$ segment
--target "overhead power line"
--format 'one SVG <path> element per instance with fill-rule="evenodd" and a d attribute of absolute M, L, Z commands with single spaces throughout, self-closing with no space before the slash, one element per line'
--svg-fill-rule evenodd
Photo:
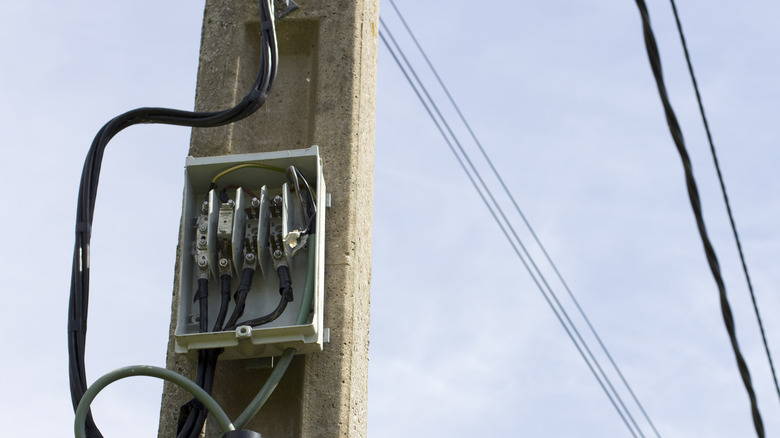
<path fill-rule="evenodd" d="M 711 153 L 717 173 L 721 190 L 726 207 L 731 227 L 735 240 L 744 274 L 747 282 L 748 288 L 764 346 L 767 357 L 770 367 L 778 397 L 780 400 L 780 387 L 767 340 L 762 320 L 759 311 L 752 283 L 746 263 L 741 243 L 736 226 L 716 152 L 713 141 L 698 85 L 693 69 L 689 52 L 676 5 L 674 0 L 670 0 L 681 41 L 690 75 L 695 92 L 700 113 L 706 133 Z"/>
<path fill-rule="evenodd" d="M 459 141 L 421 80 L 398 44 L 384 21 L 380 17 L 380 37 L 443 137 L 469 179 L 523 264 L 589 368 L 633 436 L 645 436 L 599 363 L 549 284 L 518 236 L 514 228 Z M 435 70 L 392 0 L 391 3 L 420 50 L 453 104 L 485 157 L 526 224 L 540 246 L 541 244 L 506 186 L 468 124 Z M 617 367 L 578 303 L 577 307 L 582 314 L 615 368 Z M 510 230 L 525 255 L 533 266 L 536 274 L 531 269 L 515 243 L 510 237 L 506 227 Z M 660 436 L 629 386 L 629 391 L 634 398 L 656 434 Z M 409 75 L 407 68 L 412 74 L 430 103 L 428 104 Z M 453 146 L 442 125 L 446 128 L 462 155 L 463 160 Z M 395 47 L 395 51 L 391 47 L 384 35 L 386 32 Z M 396 50 L 407 64 L 405 68 L 395 52 Z M 618 373 L 626 386 L 629 385 L 618 368 Z M 554 265 L 548 254 L 543 249 L 549 262 Z M 507 226 L 499 220 L 496 210 Z M 559 278 L 563 281 L 558 270 L 554 267 Z M 487 200 L 485 193 L 490 199 L 495 208 Z M 471 173 L 467 168 L 463 159 L 468 163 Z M 543 288 L 539 280 L 544 284 L 549 294 Z M 479 182 L 479 186 L 474 179 L 472 172 Z M 567 286 L 568 293 L 574 298 Z M 434 116 L 434 110 L 438 117 Z M 560 310 L 556 309 L 556 304 Z"/>
<path fill-rule="evenodd" d="M 653 430 L 656 436 L 660 438 L 660 434 L 617 364 L 576 298 L 554 262 L 544 246 L 495 166 L 456 102 L 441 78 L 427 54 L 417 39 L 394 0 L 389 0 L 391 5 L 398 16 L 401 22 L 449 100 L 485 160 L 525 225 L 564 288 L 593 335 L 612 366 L 615 370 L 645 419 Z"/>
<path fill-rule="evenodd" d="M 698 189 L 693 174 L 691 161 L 685 146 L 682 132 L 668 96 L 663 76 L 658 48 L 650 22 L 649 14 L 644 0 L 635 0 L 642 20 L 644 38 L 649 60 L 663 106 L 668 127 L 681 159 L 683 165 L 689 198 L 710 269 L 719 291 L 722 314 L 743 383 L 749 397 L 754 425 L 757 435 L 762 438 L 765 436 L 764 428 L 748 368 L 738 344 L 733 316 L 726 292 L 724 281 L 721 274 L 718 260 L 705 226 Z"/>

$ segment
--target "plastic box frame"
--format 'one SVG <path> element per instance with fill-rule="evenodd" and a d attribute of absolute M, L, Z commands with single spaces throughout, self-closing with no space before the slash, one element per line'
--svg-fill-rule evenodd
<path fill-rule="evenodd" d="M 245 359 L 278 356 L 288 347 L 296 348 L 298 354 L 322 351 L 323 345 L 324 265 L 326 189 L 317 145 L 310 148 L 284 151 L 195 158 L 190 156 L 186 158 L 183 210 L 183 224 L 180 245 L 179 299 L 175 334 L 175 352 L 185 354 L 194 359 L 199 349 L 224 348 L 219 359 Z M 285 168 L 293 164 L 314 184 L 317 198 L 315 280 L 312 307 L 307 323 L 300 325 L 294 324 L 301 302 L 307 262 L 305 253 L 296 255 L 293 266 L 293 285 L 295 296 L 279 319 L 267 325 L 253 328 L 243 326 L 231 331 L 200 333 L 196 318 L 198 304 L 192 301 L 197 288 L 196 271 L 192 249 L 195 236 L 195 222 L 214 176 L 225 169 L 244 163 L 259 163 Z M 259 189 L 264 184 L 271 188 L 280 187 L 286 179 L 284 174 L 246 167 L 227 174 L 219 180 L 220 185 L 237 184 Z M 273 271 L 270 279 L 264 281 L 258 268 L 250 294 L 263 294 L 278 303 L 278 282 Z M 215 321 L 220 303 L 219 283 L 212 275 L 209 280 L 209 322 Z M 243 319 L 260 316 L 257 300 L 248 300 Z M 233 276 L 229 314 L 233 308 L 232 294 L 238 286 L 241 277 Z M 266 284 L 261 288 L 255 287 L 259 282 Z"/>

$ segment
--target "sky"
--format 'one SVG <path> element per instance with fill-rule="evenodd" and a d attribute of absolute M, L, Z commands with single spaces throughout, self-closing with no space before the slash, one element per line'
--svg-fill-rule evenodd
<path fill-rule="evenodd" d="M 396 1 L 533 227 L 662 436 L 754 436 L 748 402 L 722 320 L 716 286 L 710 274 L 687 197 L 680 161 L 667 129 L 644 48 L 639 15 L 633 1 L 479 2 Z M 372 272 L 368 436 L 464 436 L 597 437 L 630 435 L 386 51 L 379 48 Z M 0 126 L 5 146 L 0 171 L 7 179 L 0 225 L 6 232 L 1 261 L 6 280 L 0 323 L 6 353 L 0 363 L 4 392 L 0 416 L 10 437 L 34 426 L 41 435 L 70 436 L 73 420 L 67 381 L 66 320 L 76 196 L 83 158 L 96 131 L 113 116 L 140 105 L 192 109 L 204 1 L 64 2 L 13 2 L 0 0 L 0 55 L 6 64 L 0 71 Z M 112 141 L 105 155 L 93 231 L 90 317 L 86 364 L 90 381 L 111 370 L 129 364 L 164 365 L 185 159 L 189 142 L 189 129 L 143 125 L 123 132 Z M 774 23 L 780 6 L 768 1 L 708 2 L 691 0 L 678 5 L 771 349 L 780 362 L 780 271 L 780 191 L 778 131 L 780 29 Z M 670 95 L 689 149 L 709 231 L 721 263 L 743 353 L 749 365 L 768 436 L 780 436 L 780 408 L 723 203 L 668 1 L 649 1 L 649 7 Z M 162 384 L 149 378 L 114 384 L 96 400 L 93 413 L 106 437 L 155 436 Z M 428 73 L 387 1 L 379 8 L 565 307 L 595 351 L 597 346 L 509 203 Z M 624 390 L 620 392 L 647 437 L 653 434 Z"/>

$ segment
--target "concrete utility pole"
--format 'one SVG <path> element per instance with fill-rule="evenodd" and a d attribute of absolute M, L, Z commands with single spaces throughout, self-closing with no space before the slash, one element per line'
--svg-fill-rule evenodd
<path fill-rule="evenodd" d="M 229 126 L 207 129 L 193 129 L 189 154 L 195 157 L 306 148 L 317 143 L 324 165 L 324 176 L 333 201 L 326 222 L 325 327 L 330 328 L 330 341 L 321 353 L 295 357 L 279 386 L 253 421 L 245 427 L 270 438 L 362 437 L 366 436 L 370 265 L 372 215 L 376 69 L 377 58 L 378 0 L 296 0 L 299 8 L 276 22 L 279 45 L 279 70 L 276 84 L 264 106 L 253 116 Z M 195 106 L 198 111 L 225 109 L 237 103 L 253 83 L 259 64 L 260 26 L 257 0 L 206 0 Z M 249 369 L 244 361 L 219 361 L 213 394 L 233 420 L 237 417 L 268 377 L 270 369 Z M 175 437 L 179 407 L 191 397 L 183 391 L 166 383 L 162 400 L 159 438 Z M 167 367 L 194 379 L 195 364 L 173 351 L 178 294 L 174 292 Z M 207 437 L 222 436 L 214 421 L 207 422 Z"/>

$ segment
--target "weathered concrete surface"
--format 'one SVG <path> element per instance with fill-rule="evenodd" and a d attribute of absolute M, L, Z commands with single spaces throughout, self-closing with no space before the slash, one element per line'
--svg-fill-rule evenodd
<path fill-rule="evenodd" d="M 199 156 L 305 148 L 317 143 L 324 163 L 324 175 L 333 200 L 326 221 L 325 326 L 331 329 L 331 341 L 321 353 L 296 357 L 273 395 L 247 428 L 261 433 L 268 438 L 362 437 L 366 436 L 370 266 L 373 182 L 373 159 L 378 13 L 378 0 L 296 0 L 300 8 L 277 22 L 280 58 L 278 79 L 267 103 L 256 114 L 236 124 L 213 129 L 193 129 L 189 154 Z M 230 107 L 243 97 L 255 77 L 259 63 L 259 25 L 257 0 L 207 0 L 204 18 L 200 64 L 195 106 L 197 110 L 215 110 Z M 214 395 L 232 418 L 236 418 L 263 383 L 271 370 L 249 370 L 242 361 L 218 363 Z M 179 406 L 189 399 L 186 393 L 166 383 L 162 401 L 159 437 L 174 437 Z M 194 378 L 194 365 L 172 351 L 178 295 L 174 293 L 167 367 Z M 207 424 L 207 437 L 222 436 L 213 420 Z"/>

